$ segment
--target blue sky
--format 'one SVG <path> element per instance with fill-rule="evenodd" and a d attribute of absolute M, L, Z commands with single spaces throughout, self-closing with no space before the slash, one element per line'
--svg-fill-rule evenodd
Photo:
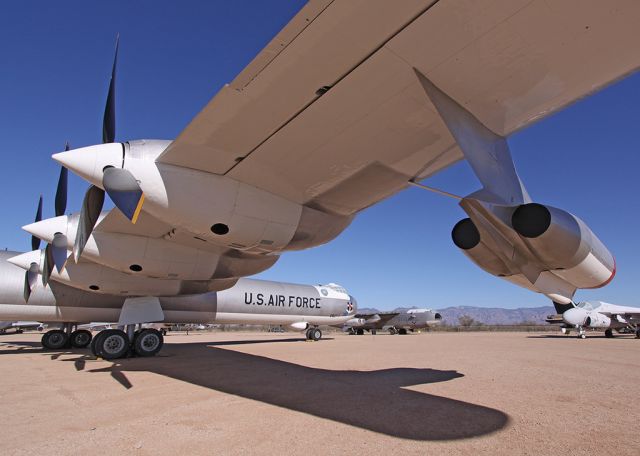
<path fill-rule="evenodd" d="M 173 2 L 149 1 L 72 2 L 6 2 L 0 20 L 0 137 L 4 162 L 0 172 L 0 202 L 4 212 L 0 229 L 0 247 L 23 251 L 29 249 L 29 236 L 18 228 L 33 219 L 39 193 L 45 194 L 45 216 L 51 216 L 58 169 L 49 155 L 62 149 L 67 139 L 75 148 L 101 142 L 101 123 L 116 32 L 121 35 L 117 93 L 117 139 L 175 138 L 224 83 L 231 81 L 300 8 L 304 1 L 269 2 L 239 1 Z M 450 241 L 451 227 L 465 215 L 454 200 L 411 188 L 363 212 L 339 238 L 327 245 L 307 251 L 287 253 L 261 278 L 302 283 L 338 282 L 348 288 L 362 306 L 384 309 L 413 305 L 438 308 L 454 305 L 521 307 L 546 305 L 548 300 L 489 275 L 472 264 Z M 640 253 L 638 201 L 640 162 L 640 74 L 636 74 L 514 135 L 509 141 L 521 177 L 535 200 L 568 210 L 585 220 L 616 257 L 619 272 L 613 282 L 603 289 L 578 291 L 577 299 L 601 299 L 620 304 L 640 305 L 634 283 L 640 276 L 638 257 Z M 480 187 L 467 164 L 462 162 L 429 180 L 430 184 L 464 196 Z M 87 184 L 75 176 L 71 178 L 68 211 L 78 210 Z M 392 220 L 396 231 L 387 238 L 376 228 Z"/>

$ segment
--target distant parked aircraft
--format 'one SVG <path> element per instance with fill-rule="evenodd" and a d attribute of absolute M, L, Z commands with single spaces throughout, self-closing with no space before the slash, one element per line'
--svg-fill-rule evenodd
<path fill-rule="evenodd" d="M 366 330 L 376 335 L 377 330 L 388 329 L 391 334 L 406 334 L 408 330 L 422 329 L 432 325 L 439 324 L 441 320 L 441 315 L 429 309 L 411 309 L 404 312 L 387 312 L 365 313 L 357 314 L 354 318 L 349 320 L 343 325 L 343 329 L 353 334 L 363 335 Z"/>

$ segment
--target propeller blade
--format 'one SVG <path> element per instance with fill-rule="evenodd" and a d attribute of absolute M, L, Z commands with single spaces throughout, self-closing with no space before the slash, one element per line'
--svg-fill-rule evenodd
<path fill-rule="evenodd" d="M 43 198 L 41 194 L 39 200 L 39 201 L 35 218 L 34 223 L 42 220 L 42 216 Z M 40 247 L 40 239 L 34 236 L 32 236 L 31 245 L 32 243 L 32 250 L 38 250 Z"/>
<path fill-rule="evenodd" d="M 37 281 L 38 271 L 38 264 L 34 262 L 30 266 L 28 270 L 25 272 L 24 295 L 25 302 L 28 302 L 30 296 L 34 287 L 35 287 Z"/>
<path fill-rule="evenodd" d="M 117 35 L 116 42 L 115 52 L 108 94 L 103 119 L 103 143 L 113 143 L 115 139 L 115 129 L 116 125 L 115 118 L 115 93 L 116 71 L 119 42 L 119 35 Z"/>
<path fill-rule="evenodd" d="M 58 216 L 64 215 L 66 209 L 67 199 L 68 174 L 68 170 L 64 167 L 61 167 L 55 198 L 55 215 Z M 68 151 L 70 149 L 68 141 L 65 146 L 65 151 Z"/>
<path fill-rule="evenodd" d="M 116 206 L 132 223 L 136 223 L 145 198 L 143 191 L 131 172 L 125 169 L 111 167 L 104 170 L 103 177 L 103 186 L 109 196 Z"/>
<path fill-rule="evenodd" d="M 52 257 L 56 270 L 60 273 L 64 267 L 68 258 L 67 253 L 67 236 L 61 233 L 55 232 L 53 240 L 51 244 L 52 248 Z"/>
<path fill-rule="evenodd" d="M 84 248 L 101 213 L 104 201 L 104 190 L 92 185 L 87 191 L 84 198 L 79 218 L 78 227 L 74 244 L 73 253 L 74 259 L 77 263 Z"/>
<path fill-rule="evenodd" d="M 48 243 L 44 251 L 44 258 L 42 272 L 42 282 L 45 287 L 48 284 L 50 276 L 51 276 L 53 263 L 52 248 Z"/>

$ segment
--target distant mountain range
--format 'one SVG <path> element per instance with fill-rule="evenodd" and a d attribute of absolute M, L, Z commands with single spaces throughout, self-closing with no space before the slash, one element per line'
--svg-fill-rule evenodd
<path fill-rule="evenodd" d="M 538 324 L 544 324 L 545 320 L 548 315 L 557 314 L 553 306 L 547 306 L 531 308 L 519 308 L 515 309 L 495 308 L 491 308 L 468 306 L 458 306 L 434 310 L 441 314 L 445 323 L 452 325 L 458 324 L 461 316 L 466 315 L 483 324 L 492 324 L 503 325 L 516 324 L 524 322 L 530 322 Z M 375 313 L 380 311 L 373 308 L 358 309 L 358 313 Z M 400 308 L 393 309 L 394 312 L 402 312 L 411 308 Z"/>

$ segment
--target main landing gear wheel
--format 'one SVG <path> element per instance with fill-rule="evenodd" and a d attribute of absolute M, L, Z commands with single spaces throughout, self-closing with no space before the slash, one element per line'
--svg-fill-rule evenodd
<path fill-rule="evenodd" d="M 145 329 L 140 331 L 134 339 L 133 347 L 134 351 L 138 356 L 147 357 L 153 356 L 160 351 L 164 343 L 162 334 L 160 331 L 153 329 Z"/>
<path fill-rule="evenodd" d="M 371 332 L 372 335 L 376 335 L 377 331 L 374 329 L 372 329 Z"/>
<path fill-rule="evenodd" d="M 90 331 L 86 330 L 76 330 L 71 333 L 70 338 L 70 343 L 72 347 L 77 348 L 84 348 L 88 346 L 91 342 L 93 337 Z"/>
<path fill-rule="evenodd" d="M 48 331 L 42 336 L 41 342 L 43 346 L 48 349 L 52 349 L 57 350 L 64 348 L 68 340 L 67 334 L 62 330 L 57 329 Z"/>
<path fill-rule="evenodd" d="M 612 329 L 606 329 L 604 335 L 605 333 L 605 337 L 609 338 L 613 338 L 614 337 Z"/>
<path fill-rule="evenodd" d="M 362 335 L 364 334 L 364 330 L 362 329 L 357 329 L 356 332 L 357 335 Z"/>
<path fill-rule="evenodd" d="M 637 329 L 635 335 L 636 333 L 636 338 L 640 338 L 640 329 Z"/>
<path fill-rule="evenodd" d="M 396 333 L 396 332 L 395 328 L 391 327 L 393 328 L 389 328 L 389 330 L 388 330 L 390 334 L 391 335 L 395 335 Z"/>
<path fill-rule="evenodd" d="M 322 331 L 318 328 L 313 328 L 309 330 L 309 339 L 314 341 L 318 341 L 321 339 L 322 335 Z"/>
<path fill-rule="evenodd" d="M 406 335 L 407 334 L 407 330 L 405 328 L 401 328 L 398 330 L 398 334 L 402 335 Z"/>
<path fill-rule="evenodd" d="M 120 358 L 126 356 L 130 348 L 129 338 L 125 332 L 117 329 L 109 329 L 101 332 L 97 338 L 95 349 L 98 353 L 99 350 L 99 355 L 96 353 L 96 357 L 100 356 L 106 360 L 110 360 Z"/>

